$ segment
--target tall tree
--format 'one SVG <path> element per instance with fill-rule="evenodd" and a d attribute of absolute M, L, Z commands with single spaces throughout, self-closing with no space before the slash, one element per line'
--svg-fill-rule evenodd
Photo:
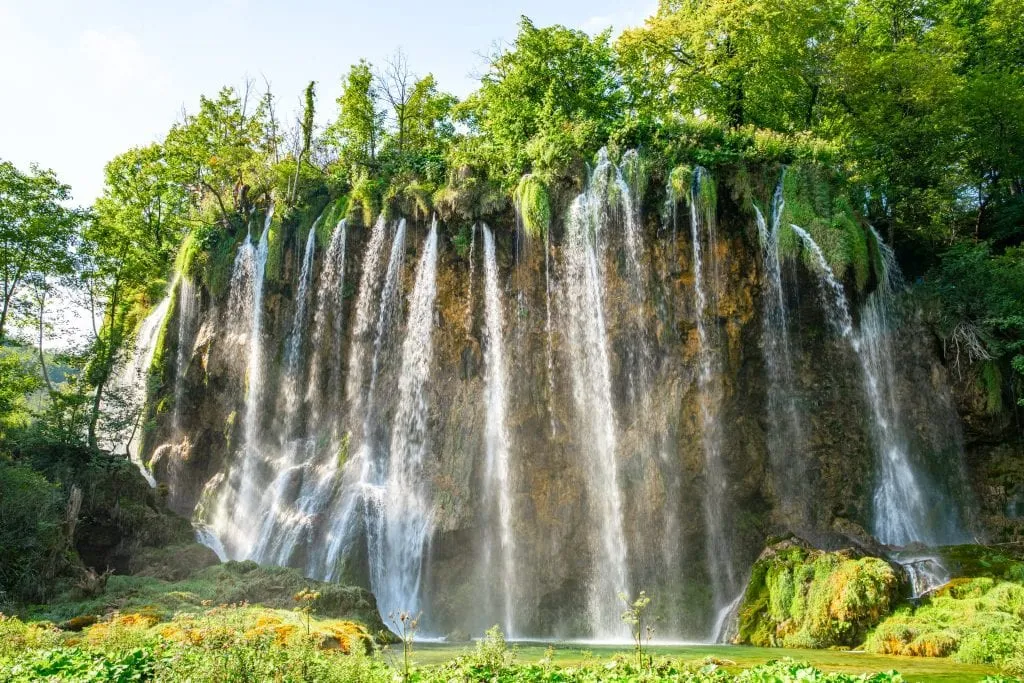
<path fill-rule="evenodd" d="M 83 217 L 83 212 L 65 206 L 71 198 L 70 187 L 60 182 L 53 172 L 33 166 L 28 173 L 22 173 L 12 163 L 0 161 L 0 279 L 0 297 L 0 340 L 4 337 L 13 307 L 18 304 L 18 297 L 24 284 L 34 278 L 68 273 L 72 267 L 72 252 Z"/>
<path fill-rule="evenodd" d="M 371 66 L 363 59 L 357 64 L 352 66 L 343 82 L 342 92 L 337 101 L 339 108 L 338 118 L 327 128 L 326 135 L 329 143 L 338 149 L 340 163 L 350 173 L 355 169 L 375 169 L 380 140 L 383 131 L 384 115 L 379 104 L 379 96 Z"/>

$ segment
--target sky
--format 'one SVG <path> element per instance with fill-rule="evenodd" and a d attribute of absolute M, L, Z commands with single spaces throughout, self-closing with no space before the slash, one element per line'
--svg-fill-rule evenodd
<path fill-rule="evenodd" d="M 463 0 L 368 0 L 271 2 L 266 0 L 135 0 L 0 0 L 0 157 L 26 169 L 32 161 L 53 170 L 72 187 L 75 204 L 88 205 L 102 192 L 104 163 L 126 149 L 159 140 L 185 109 L 195 111 L 200 94 L 214 94 L 223 85 L 241 86 L 248 77 L 261 88 L 266 78 L 284 110 L 295 110 L 306 82 L 317 80 L 320 114 L 333 116 L 342 76 L 361 57 L 378 64 L 402 48 L 415 75 L 435 74 L 441 88 L 462 97 L 473 90 L 484 63 L 482 55 L 514 39 L 519 15 L 529 16 L 537 25 L 562 24 L 594 33 L 612 27 L 615 32 L 641 22 L 656 9 L 656 0 L 520 0 L 516 3 Z"/>

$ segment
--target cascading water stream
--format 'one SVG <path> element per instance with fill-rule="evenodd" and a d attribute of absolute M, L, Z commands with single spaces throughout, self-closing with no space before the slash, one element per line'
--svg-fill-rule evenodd
<path fill-rule="evenodd" d="M 322 215 L 309 231 L 300 272 L 295 311 L 290 332 L 285 343 L 283 376 L 281 384 L 284 396 L 284 414 L 276 457 L 267 457 L 269 474 L 272 478 L 261 494 L 262 500 L 258 510 L 262 516 L 251 557 L 260 562 L 287 562 L 288 556 L 281 557 L 282 546 L 290 547 L 296 531 L 304 525 L 306 517 L 293 508 L 292 498 L 296 482 L 301 479 L 304 469 L 302 456 L 306 454 L 307 446 L 306 440 L 294 434 L 301 404 L 298 387 L 301 383 L 303 339 L 307 323 L 307 312 L 313 273 L 317 229 Z"/>
<path fill-rule="evenodd" d="M 343 218 L 334 228 L 322 265 L 316 289 L 316 302 L 310 339 L 311 352 L 305 401 L 310 413 L 310 423 L 316 428 L 321 426 L 325 403 L 328 409 L 341 409 L 335 395 L 341 383 L 340 369 L 342 365 L 341 350 L 344 331 L 344 321 L 342 307 L 344 295 L 347 239 L 347 223 Z M 325 364 L 329 372 L 327 393 L 321 393 L 323 387 L 322 374 Z M 337 420 L 332 425 L 332 438 L 337 439 Z M 330 344 L 325 348 L 324 337 L 329 334 Z"/>
<path fill-rule="evenodd" d="M 486 416 L 484 436 L 485 452 L 485 500 L 492 500 L 497 513 L 498 534 L 495 540 L 493 531 L 487 536 L 485 546 L 485 564 L 491 568 L 495 563 L 495 556 L 499 557 L 497 573 L 503 600 L 504 633 L 511 635 L 515 634 L 515 594 L 517 582 L 516 563 L 516 541 L 513 528 L 513 505 L 511 491 L 510 441 L 506 423 L 508 383 L 504 347 L 504 316 L 497 268 L 494 235 L 486 224 L 483 228 L 484 249 L 485 342 L 484 367 Z"/>
<path fill-rule="evenodd" d="M 178 323 L 178 334 L 175 367 L 174 394 L 174 405 L 172 417 L 172 427 L 176 433 L 181 432 L 181 408 L 184 402 L 185 380 L 197 330 L 200 303 L 199 294 L 192 280 L 186 276 L 181 276 L 178 281 L 177 307 Z"/>
<path fill-rule="evenodd" d="M 870 426 L 880 466 L 875 496 L 875 534 L 883 543 L 901 546 L 916 542 L 932 545 L 958 541 L 957 534 L 935 523 L 931 513 L 933 507 L 949 509 L 937 495 L 926 496 L 921 479 L 911 463 L 907 443 L 900 424 L 889 314 L 899 277 L 891 250 L 886 254 L 883 242 L 875 235 L 884 262 L 880 288 L 870 296 L 863 312 L 860 333 L 855 331 L 842 284 L 836 278 L 823 253 L 809 233 L 794 224 L 792 228 L 813 256 L 828 303 L 829 321 L 838 333 L 849 342 L 860 364 L 866 400 L 871 410 Z"/>
<path fill-rule="evenodd" d="M 248 321 L 246 389 L 244 411 L 244 433 L 239 455 L 231 466 L 226 479 L 214 477 L 206 486 L 216 497 L 212 517 L 205 521 L 209 533 L 216 537 L 222 550 L 230 559 L 244 559 L 250 556 L 256 541 L 254 519 L 258 518 L 261 482 L 256 473 L 264 459 L 259 440 L 263 398 L 263 306 L 264 280 L 273 210 L 272 205 L 267 213 L 262 234 L 256 246 L 249 239 L 240 248 L 236 257 L 231 286 L 230 314 L 235 324 Z M 242 312 L 247 297 L 249 306 L 247 312 Z"/>
<path fill-rule="evenodd" d="M 401 271 L 404 262 L 406 221 L 402 218 L 396 228 L 380 295 L 372 346 L 366 344 L 365 335 L 371 328 L 372 312 L 366 296 L 370 296 L 376 276 L 366 269 L 378 267 L 382 255 L 384 223 L 378 220 L 381 231 L 378 236 L 376 225 L 367 252 L 357 306 L 356 333 L 361 339 L 355 340 L 350 361 L 349 384 L 350 418 L 361 415 L 361 432 L 355 456 L 345 465 L 350 477 L 343 476 L 329 526 L 324 562 L 328 579 L 335 577 L 339 555 L 353 542 L 358 529 L 362 528 L 372 546 L 374 537 L 383 538 L 386 465 L 383 425 L 378 416 L 376 403 L 379 376 L 392 342 L 392 332 L 400 306 Z M 368 386 L 364 391 L 360 383 L 354 384 L 353 377 L 364 377 L 366 372 L 360 368 L 370 347 L 372 351 Z M 369 347 L 361 352 L 354 347 L 364 344 Z"/>
<path fill-rule="evenodd" d="M 803 419 L 797 401 L 787 311 L 779 251 L 779 233 L 784 202 L 783 193 L 783 178 L 780 178 L 772 199 L 770 210 L 771 220 L 770 226 L 758 207 L 754 206 L 762 250 L 765 290 L 762 300 L 762 341 L 768 380 L 769 451 L 771 459 L 775 489 L 781 508 L 793 512 L 789 516 L 807 522 L 808 511 L 802 502 L 808 500 L 806 464 L 804 460 L 804 432 Z"/>
<path fill-rule="evenodd" d="M 142 460 L 140 451 L 141 433 L 140 426 L 147 398 L 148 378 L 155 354 L 160 331 L 169 312 L 173 293 L 180 280 L 176 275 L 166 295 L 146 317 L 139 328 L 130 358 L 115 377 L 108 392 L 123 398 L 128 415 L 135 414 L 130 420 L 130 427 L 127 436 L 120 430 L 111 430 L 110 436 L 112 452 L 127 453 L 131 461 L 139 470 L 151 487 L 156 487 L 156 481 L 149 469 Z"/>
<path fill-rule="evenodd" d="M 567 340 L 574 401 L 579 422 L 580 440 L 588 445 L 583 452 L 587 500 L 597 541 L 592 550 L 592 571 L 588 587 L 588 611 L 595 638 L 618 638 L 626 633 L 619 616 L 618 593 L 629 591 L 627 550 L 622 517 L 623 508 L 617 461 L 617 427 L 612 398 L 612 381 L 606 324 L 605 283 L 603 260 L 608 231 L 607 186 L 602 180 L 608 173 L 599 165 L 587 190 L 572 202 L 566 222 L 562 292 Z"/>
<path fill-rule="evenodd" d="M 420 612 L 420 586 L 426 545 L 429 539 L 432 524 L 431 505 L 425 468 L 430 446 L 427 429 L 428 411 L 426 391 L 433 355 L 432 335 L 436 292 L 437 248 L 437 224 L 435 218 L 425 242 L 416 273 L 402 348 L 397 410 L 394 417 L 386 466 L 387 472 L 379 514 L 383 516 L 380 535 L 369 538 L 370 550 L 371 582 L 382 615 L 405 612 L 415 615 Z"/>
<path fill-rule="evenodd" d="M 702 242 L 706 239 L 710 258 L 714 259 L 714 227 L 716 207 L 709 201 L 703 189 L 704 182 L 713 182 L 702 167 L 696 167 L 688 196 L 690 214 L 695 310 L 695 323 L 698 340 L 698 390 L 706 479 L 704 498 L 706 555 L 713 596 L 713 606 L 719 614 L 728 608 L 738 589 L 736 574 L 731 555 L 732 546 L 727 516 L 728 484 L 722 456 L 720 415 L 721 393 L 717 378 L 721 372 L 717 334 L 708 329 L 706 318 L 709 307 L 708 286 L 713 292 L 718 279 L 714 277 L 715 266 L 708 274 Z M 717 632 L 710 635 L 717 639 Z"/>

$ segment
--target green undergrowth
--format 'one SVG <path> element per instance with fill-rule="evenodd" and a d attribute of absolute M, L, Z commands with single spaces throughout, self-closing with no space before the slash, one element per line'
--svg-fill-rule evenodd
<path fill-rule="evenodd" d="M 807 231 L 818 245 L 836 276 L 842 280 L 851 279 L 859 290 L 863 291 L 872 276 L 872 258 L 868 234 L 861 225 L 846 194 L 838 187 L 832 173 L 822 165 L 800 164 L 787 170 L 783 182 L 784 209 L 781 218 L 779 246 L 781 255 L 794 256 L 801 252 L 798 238 L 788 226 L 795 225 Z M 817 264 L 808 263 L 813 269 Z"/>
<path fill-rule="evenodd" d="M 1024 675 L 1024 561 L 1005 553 L 980 546 L 953 546 L 939 551 L 944 563 L 955 578 L 918 604 L 905 604 L 879 625 L 867 638 L 866 649 L 885 654 L 929 656 L 948 656 L 959 662 L 994 665 L 1013 675 Z"/>
<path fill-rule="evenodd" d="M 879 683 L 904 681 L 903 676 L 890 669 L 870 674 L 871 666 L 896 663 L 871 656 L 866 661 L 849 654 L 837 670 L 827 671 L 800 660 L 788 658 L 745 658 L 742 664 L 715 654 L 693 657 L 655 655 L 639 665 L 633 653 L 619 652 L 607 657 L 587 653 L 573 661 L 565 661 L 556 648 L 549 646 L 538 657 L 508 646 L 496 627 L 474 645 L 435 663 L 422 666 L 418 644 L 413 648 L 411 665 L 407 668 L 399 646 L 379 643 L 357 623 L 320 617 L 302 609 L 287 611 L 236 605 L 212 606 L 197 614 L 178 614 L 168 619 L 145 612 L 119 612 L 99 622 L 78 624 L 73 631 L 0 616 L 0 680 L 16 682 L 64 680 L 85 681 L 212 681 L 327 681 L 371 683 L 391 683 L 404 680 L 431 683 L 455 681 L 622 683 L 665 681 L 780 683 L 792 681 L 842 683 L 864 681 Z M 915 676 L 909 680 L 979 680 L 986 674 L 966 669 L 960 673 L 951 667 L 949 671 Z M 989 675 L 988 682 L 1009 680 Z"/>
<path fill-rule="evenodd" d="M 83 617 L 103 617 L 115 611 L 124 612 L 145 611 L 166 620 L 177 613 L 195 613 L 204 611 L 207 605 L 236 604 L 245 603 L 275 609 L 289 609 L 295 606 L 293 596 L 303 590 L 314 590 L 318 595 L 310 605 L 318 615 L 359 621 L 375 632 L 383 629 L 372 594 L 360 588 L 306 579 L 298 570 L 279 567 L 260 566 L 250 561 L 217 564 L 189 573 L 186 564 L 209 564 L 209 560 L 192 552 L 188 546 L 177 546 L 138 558 L 133 569 L 137 575 L 110 577 L 105 594 L 81 598 L 75 589 L 70 589 L 48 604 L 30 607 L 19 612 L 24 618 L 60 623 Z M 184 576 L 180 579 L 168 581 L 158 576 Z"/>
<path fill-rule="evenodd" d="M 752 645 L 815 648 L 858 645 L 866 632 L 892 610 L 898 598 L 899 578 L 893 568 L 882 559 L 870 557 L 858 558 L 847 552 L 826 553 L 812 549 L 794 541 L 786 541 L 771 548 L 756 562 L 740 608 L 738 642 Z"/>

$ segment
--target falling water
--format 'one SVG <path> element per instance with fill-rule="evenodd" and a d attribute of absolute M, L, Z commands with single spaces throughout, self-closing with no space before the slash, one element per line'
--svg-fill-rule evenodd
<path fill-rule="evenodd" d="M 598 542 L 593 550 L 592 571 L 588 588 L 589 617 L 596 637 L 614 638 L 623 635 L 624 629 L 619 617 L 617 594 L 630 589 L 627 568 L 627 548 L 623 529 L 622 503 L 617 460 L 617 425 L 612 400 L 612 381 L 606 325 L 605 287 L 603 258 L 608 236 L 607 188 L 599 165 L 588 189 L 574 200 L 567 217 L 565 241 L 563 245 L 564 263 L 563 296 L 568 347 L 574 350 L 569 354 L 574 401 L 579 419 L 580 441 L 588 445 L 583 454 L 587 498 Z"/>
<path fill-rule="evenodd" d="M 373 329 L 375 305 L 377 301 L 380 275 L 379 271 L 384 252 L 383 247 L 386 234 L 386 222 L 382 214 L 374 225 L 362 261 L 362 270 L 358 290 L 352 342 L 348 366 L 347 385 L 347 394 L 351 415 L 358 415 L 362 408 L 364 394 L 365 360 Z"/>
<path fill-rule="evenodd" d="M 762 300 L 762 341 L 768 378 L 769 449 L 777 496 L 782 509 L 793 508 L 792 512 L 806 522 L 807 511 L 802 501 L 807 500 L 803 426 L 795 388 L 793 365 L 779 253 L 779 233 L 784 202 L 783 193 L 783 180 L 781 177 L 772 198 L 770 213 L 771 221 L 770 227 L 758 207 L 754 206 L 762 250 L 765 290 Z"/>
<path fill-rule="evenodd" d="M 141 459 L 140 450 L 141 432 L 140 427 L 147 397 L 149 372 L 155 356 L 157 339 L 170 308 L 171 295 L 178 283 L 177 275 L 167 294 L 142 322 L 137 335 L 130 359 L 113 379 L 108 393 L 115 393 L 124 400 L 129 414 L 134 414 L 129 427 L 129 432 L 126 436 L 121 429 L 110 429 L 111 448 L 115 452 L 128 453 L 130 459 L 137 467 L 151 487 L 156 487 L 156 482 L 152 474 Z"/>
<path fill-rule="evenodd" d="M 185 381 L 197 330 L 200 303 L 198 291 L 190 278 L 186 276 L 179 279 L 177 300 L 178 312 L 178 333 L 175 370 L 174 393 L 174 403 L 172 423 L 175 432 L 181 432 L 180 415 L 184 399 Z"/>
<path fill-rule="evenodd" d="M 498 572 L 503 598 L 504 629 L 507 634 L 515 634 L 514 598 L 516 549 L 513 528 L 513 507 L 511 494 L 510 445 L 506 422 L 506 407 L 508 390 L 504 348 L 504 326 L 502 302 L 498 276 L 493 233 L 489 227 L 483 225 L 484 245 L 485 306 L 485 389 L 486 419 L 484 436 L 485 448 L 485 500 L 492 500 L 497 510 L 498 534 L 498 549 L 494 548 L 493 533 L 487 537 L 485 555 L 489 566 L 497 554 L 500 558 L 500 568 Z"/>
<path fill-rule="evenodd" d="M 730 552 L 732 547 L 726 515 L 728 498 L 727 481 L 721 450 L 721 428 L 719 416 L 721 397 L 716 377 L 721 373 L 717 335 L 707 327 L 706 317 L 709 303 L 708 285 L 713 293 L 716 286 L 713 266 L 709 275 L 706 271 L 702 241 L 706 239 L 713 261 L 715 207 L 709 203 L 701 190 L 702 183 L 711 181 L 703 168 L 696 167 L 689 193 L 690 218 L 695 306 L 695 321 L 698 340 L 698 380 L 699 402 L 706 477 L 704 500 L 705 522 L 707 530 L 705 543 L 715 609 L 720 612 L 727 608 L 737 589 L 735 571 Z"/>
<path fill-rule="evenodd" d="M 316 302 L 311 333 L 311 355 L 306 396 L 305 400 L 311 412 L 311 422 L 315 427 L 320 425 L 325 404 L 330 408 L 337 408 L 337 403 L 333 398 L 334 389 L 340 384 L 340 369 L 342 365 L 341 348 L 344 330 L 342 308 L 344 295 L 347 236 L 347 223 L 343 218 L 335 227 L 324 258 L 316 288 Z M 333 392 L 330 396 L 321 395 L 322 385 L 321 374 L 325 365 L 329 369 L 328 390 Z M 324 349 L 324 337 L 330 331 L 330 346 Z"/>
<path fill-rule="evenodd" d="M 545 233 L 545 323 L 546 345 L 547 376 L 548 388 L 547 405 L 548 409 L 550 434 L 554 436 L 556 432 L 555 417 L 555 374 L 552 332 L 551 303 L 552 288 L 551 271 L 551 259 L 550 226 Z"/>
<path fill-rule="evenodd" d="M 384 538 L 384 516 L 386 491 L 383 485 L 387 474 L 384 444 L 384 426 L 377 413 L 377 395 L 380 373 L 391 348 L 393 326 L 399 316 L 401 272 L 404 261 L 406 224 L 404 219 L 398 223 L 393 240 L 373 331 L 372 353 L 368 386 L 364 391 L 359 383 L 352 381 L 354 376 L 365 377 L 365 371 L 362 367 L 366 351 L 358 352 L 355 346 L 365 344 L 366 339 L 355 341 L 350 361 L 349 395 L 351 416 L 356 417 L 361 410 L 362 428 L 355 456 L 346 465 L 347 475 L 357 477 L 353 483 L 343 478 L 335 508 L 331 513 L 325 557 L 328 578 L 334 578 L 339 557 L 353 540 L 360 524 L 373 545 L 373 537 Z M 384 224 L 378 221 L 382 233 L 378 237 L 376 225 L 369 244 L 360 287 L 360 300 L 357 304 L 355 333 L 364 338 L 370 330 L 372 312 L 366 298 L 376 278 L 368 269 L 376 270 L 381 260 Z"/>
<path fill-rule="evenodd" d="M 880 288 L 869 297 L 863 312 L 860 333 L 855 332 L 842 284 L 837 280 L 822 251 L 809 234 L 797 226 L 791 226 L 813 256 L 828 303 L 829 321 L 840 335 L 849 341 L 860 363 L 866 400 L 871 409 L 871 430 L 880 468 L 875 496 L 875 534 L 883 543 L 902 546 L 915 542 L 931 545 L 958 540 L 954 524 L 938 525 L 931 512 L 933 508 L 951 508 L 935 493 L 926 497 L 925 487 L 910 460 L 909 449 L 900 421 L 891 335 L 890 309 L 899 283 L 899 276 L 892 253 L 876 236 L 883 262 Z"/>
<path fill-rule="evenodd" d="M 910 457 L 909 437 L 902 422 L 898 393 L 893 336 L 896 325 L 896 298 L 903 289 L 902 277 L 893 251 L 871 227 L 871 232 L 878 250 L 881 266 L 878 288 L 868 298 L 861 312 L 860 333 L 858 337 L 859 357 L 864 370 L 866 390 L 875 418 L 872 424 L 874 441 L 880 457 L 874 501 L 874 534 L 884 543 L 903 546 L 917 541 L 931 545 L 961 542 L 965 540 L 960 530 L 954 506 L 925 481 L 922 473 L 916 471 Z"/>
<path fill-rule="evenodd" d="M 302 380 L 301 373 L 301 356 L 303 345 L 303 340 L 307 325 L 307 311 L 310 294 L 316 243 L 316 234 L 322 215 L 309 231 L 302 262 L 296 299 L 296 307 L 290 331 L 286 339 L 284 357 L 284 375 L 282 385 L 285 405 L 284 428 L 280 436 L 283 441 L 291 439 L 300 403 L 299 386 Z"/>
<path fill-rule="evenodd" d="M 471 231 L 471 238 L 468 256 L 469 268 L 467 300 L 465 318 L 465 325 L 467 333 L 471 333 L 473 322 L 473 305 L 474 301 L 473 294 L 473 288 L 475 277 L 475 263 L 474 259 L 477 225 L 473 224 Z"/>
<path fill-rule="evenodd" d="M 226 480 L 217 491 L 210 492 L 217 497 L 211 518 L 203 521 L 208 527 L 207 531 L 217 537 L 226 555 L 233 559 L 247 558 L 254 548 L 256 526 L 251 522 L 259 517 L 255 508 L 259 504 L 261 481 L 256 475 L 263 457 L 259 441 L 263 388 L 263 309 L 264 277 L 268 251 L 269 232 L 273 214 L 272 206 L 267 213 L 263 230 L 258 243 L 254 248 L 250 238 L 239 248 L 232 277 L 229 314 L 236 325 L 244 320 L 249 323 L 247 342 L 247 367 L 244 415 L 244 433 L 239 455 L 231 467 Z M 243 313 L 245 298 L 248 298 L 248 310 Z"/>
<path fill-rule="evenodd" d="M 251 557 L 261 562 L 287 562 L 288 556 L 283 554 L 286 547 L 290 551 L 296 531 L 307 523 L 307 518 L 292 505 L 295 487 L 304 474 L 304 462 L 309 444 L 294 434 L 300 406 L 298 387 L 301 382 L 301 360 L 302 342 L 305 331 L 315 252 L 316 231 L 321 219 L 319 217 L 309 232 L 300 272 L 295 311 L 290 332 L 286 339 L 282 385 L 284 400 L 283 426 L 280 430 L 278 451 L 274 458 L 266 457 L 271 482 L 262 490 L 262 500 L 258 509 L 262 516 Z"/>
<path fill-rule="evenodd" d="M 426 386 L 430 374 L 432 358 L 432 336 L 436 292 L 437 226 L 435 218 L 426 240 L 417 268 L 403 343 L 397 407 L 392 427 L 381 513 L 383 534 L 369 537 L 372 586 L 382 615 L 403 611 L 418 615 L 420 609 L 420 587 L 425 545 L 429 538 L 431 525 L 430 497 L 426 485 L 425 467 L 430 447 L 427 429 L 428 413 Z"/>

